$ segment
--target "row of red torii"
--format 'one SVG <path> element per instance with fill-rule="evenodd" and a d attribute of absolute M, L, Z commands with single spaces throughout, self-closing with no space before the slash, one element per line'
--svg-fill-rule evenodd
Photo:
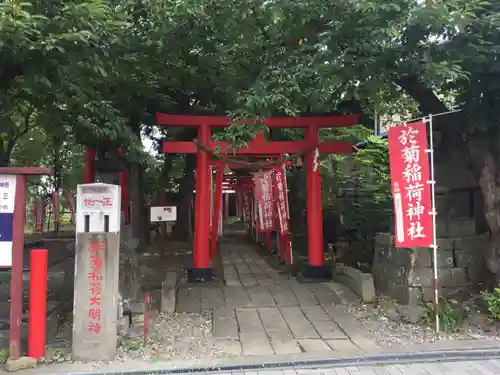
<path fill-rule="evenodd" d="M 303 276 L 310 278 L 323 278 L 329 273 L 324 264 L 323 245 L 322 191 L 319 158 L 319 154 L 350 154 L 353 149 L 353 142 L 321 142 L 318 129 L 353 126 L 358 122 L 358 115 L 307 117 L 264 118 L 263 123 L 269 128 L 305 128 L 305 140 L 297 141 L 266 141 L 263 133 L 259 133 L 244 147 L 229 150 L 229 143 L 212 140 L 211 129 L 228 127 L 232 122 L 228 116 L 193 116 L 156 113 L 157 125 L 173 127 L 198 127 L 197 141 L 163 141 L 163 152 L 171 154 L 196 154 L 195 216 L 194 235 L 193 265 L 188 274 L 188 281 L 208 281 L 212 279 L 212 260 L 217 239 L 219 214 L 222 201 L 222 191 L 223 179 L 239 187 L 245 185 L 240 176 L 240 181 L 235 181 L 233 175 L 223 176 L 225 168 L 224 157 L 230 155 L 239 157 L 264 158 L 268 160 L 287 154 L 304 154 L 307 183 L 307 204 L 306 208 L 308 235 L 308 263 L 303 270 Z M 129 209 L 127 170 L 120 172 L 120 184 L 122 188 L 122 207 L 127 221 Z M 85 183 L 95 182 L 95 174 L 90 166 L 95 156 L 95 152 L 87 147 Z M 212 167 L 216 168 L 216 191 L 214 195 L 213 214 L 211 221 L 211 185 Z M 216 149 L 223 159 L 214 159 Z M 245 167 L 234 164 L 230 165 L 231 169 Z M 211 231 L 211 226 L 216 229 Z"/>

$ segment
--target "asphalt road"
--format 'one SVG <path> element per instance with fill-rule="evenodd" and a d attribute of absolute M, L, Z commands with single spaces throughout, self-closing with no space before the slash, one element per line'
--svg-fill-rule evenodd
<path fill-rule="evenodd" d="M 238 372 L 222 372 L 219 374 L 244 375 L 342 375 L 496 375 L 500 375 L 500 359 L 492 360 L 477 360 L 471 361 L 437 362 L 373 366 L 359 366 L 339 367 L 317 368 L 306 368 L 302 367 L 298 368 L 282 370 L 275 369 L 269 370 Z"/>

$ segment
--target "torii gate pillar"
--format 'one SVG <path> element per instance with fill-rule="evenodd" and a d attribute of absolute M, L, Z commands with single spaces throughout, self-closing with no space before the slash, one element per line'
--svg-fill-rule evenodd
<path fill-rule="evenodd" d="M 212 269 L 210 266 L 209 236 L 210 218 L 210 164 L 208 153 L 200 147 L 197 150 L 196 183 L 195 212 L 195 226 L 194 241 L 193 268 L 188 271 L 188 281 L 192 282 L 201 281 L 210 281 L 212 278 Z M 210 144 L 211 138 L 210 128 L 208 124 L 202 124 L 198 129 L 198 140 L 201 144 L 206 145 Z"/>
<path fill-rule="evenodd" d="M 331 277 L 331 270 L 324 265 L 323 242 L 322 191 L 322 184 L 320 170 L 320 155 L 318 147 L 307 152 L 305 157 L 306 167 L 307 189 L 307 207 L 306 211 L 307 215 L 308 239 L 308 263 L 303 270 L 303 274 L 305 278 L 319 279 Z M 318 128 L 311 124 L 307 129 L 306 139 L 316 144 L 320 144 Z"/>

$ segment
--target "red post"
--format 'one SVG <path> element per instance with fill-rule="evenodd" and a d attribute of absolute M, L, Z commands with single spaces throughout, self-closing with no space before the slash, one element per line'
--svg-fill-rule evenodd
<path fill-rule="evenodd" d="M 85 160 L 84 181 L 85 184 L 95 182 L 95 171 L 93 165 L 93 161 L 95 160 L 96 154 L 96 150 L 92 149 L 87 146 L 85 146 Z"/>
<path fill-rule="evenodd" d="M 13 219 L 12 240 L 12 259 L 11 282 L 10 325 L 10 338 L 9 351 L 11 359 L 19 359 L 21 352 L 21 329 L 23 301 L 23 280 L 22 276 L 24 243 L 24 226 L 26 211 L 26 175 L 16 175 L 16 187 Z"/>
<path fill-rule="evenodd" d="M 223 171 L 224 165 L 219 165 L 216 170 L 215 192 L 214 195 L 214 204 L 212 220 L 211 248 L 211 259 L 215 258 L 219 229 L 220 209 L 222 201 L 222 189 Z"/>
<path fill-rule="evenodd" d="M 46 328 L 47 284 L 48 250 L 44 249 L 31 250 L 30 259 L 30 282 L 29 303 L 28 346 L 28 356 L 38 359 L 44 357 L 45 353 Z"/>
<path fill-rule="evenodd" d="M 322 206 L 320 165 L 319 148 L 315 148 L 306 154 L 307 191 L 307 214 L 308 236 L 308 255 L 309 265 L 313 274 L 317 272 L 323 272 L 322 268 L 323 264 L 323 242 L 322 221 Z M 319 143 L 319 138 L 318 129 L 314 126 L 307 127 L 307 139 Z"/>
<path fill-rule="evenodd" d="M 208 153 L 200 147 L 197 152 L 196 185 L 195 216 L 194 251 L 193 273 L 198 273 L 198 275 L 193 275 L 193 280 L 199 280 L 211 277 L 211 272 L 209 268 L 210 264 L 209 241 L 210 209 L 210 166 Z M 204 124 L 199 127 L 198 140 L 202 145 L 208 145 L 211 137 L 210 132 L 210 127 Z M 204 272 L 200 270 L 207 270 Z"/>

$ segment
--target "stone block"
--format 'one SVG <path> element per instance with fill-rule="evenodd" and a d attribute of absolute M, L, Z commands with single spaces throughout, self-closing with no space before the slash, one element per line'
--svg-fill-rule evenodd
<path fill-rule="evenodd" d="M 437 262 L 438 268 L 453 268 L 455 265 L 454 259 L 454 255 L 452 250 L 444 250 L 438 249 L 437 252 L 437 258 L 438 258 Z M 431 267 L 433 267 L 434 262 L 432 258 L 431 259 Z"/>
<path fill-rule="evenodd" d="M 453 250 L 454 248 L 454 240 L 450 238 L 438 238 L 437 241 L 438 251 L 441 250 Z"/>
<path fill-rule="evenodd" d="M 167 271 L 166 274 L 165 279 L 162 283 L 161 294 L 161 311 L 164 313 L 171 313 L 175 312 L 176 300 L 177 292 L 179 284 L 180 275 L 174 271 Z"/>
<path fill-rule="evenodd" d="M 392 234 L 388 233 L 377 233 L 375 237 L 375 243 L 384 247 L 390 247 L 394 245 L 394 237 Z"/>
<path fill-rule="evenodd" d="M 485 264 L 480 264 L 482 265 L 477 265 L 469 267 L 466 268 L 467 276 L 468 281 L 471 283 L 476 284 L 484 281 L 485 275 L 488 272 Z"/>
<path fill-rule="evenodd" d="M 391 258 L 391 264 L 396 266 L 409 267 L 415 259 L 415 255 L 416 251 L 412 248 L 392 248 L 390 256 Z"/>
<path fill-rule="evenodd" d="M 422 268 L 431 267 L 432 265 L 432 251 L 428 248 L 412 248 L 413 253 L 412 254 L 412 261 L 408 266 L 408 267 L 412 266 L 413 267 Z"/>
<path fill-rule="evenodd" d="M 451 268 L 453 269 L 446 270 L 440 269 L 439 276 L 439 285 L 446 287 L 463 287 L 467 285 L 467 274 L 466 269 L 462 268 Z"/>
<path fill-rule="evenodd" d="M 439 285 L 446 287 L 462 287 L 467 285 L 467 274 L 465 268 L 454 268 L 446 269 L 440 268 L 438 271 Z M 419 269 L 414 269 L 410 274 L 409 282 L 409 286 L 416 287 L 428 287 L 433 285 L 433 269 L 429 268 L 423 268 Z"/>
<path fill-rule="evenodd" d="M 472 249 L 471 250 L 467 249 L 454 250 L 454 255 L 456 266 L 460 268 L 465 268 L 473 266 L 482 263 L 483 257 L 476 251 Z"/>
<path fill-rule="evenodd" d="M 428 286 L 432 285 L 433 276 L 433 272 L 432 268 L 416 268 L 409 272 L 408 283 L 410 287 L 415 287 Z"/>
<path fill-rule="evenodd" d="M 449 237 L 468 236 L 472 236 L 476 234 L 475 222 L 473 218 L 459 218 L 455 219 L 448 220 L 448 233 Z"/>
<path fill-rule="evenodd" d="M 342 282 L 348 286 L 361 298 L 363 302 L 368 303 L 373 302 L 375 295 L 375 290 L 373 278 L 371 274 L 361 272 L 361 271 L 352 267 L 346 266 L 342 264 L 337 264 L 336 269 L 335 277 L 336 281 Z"/>
<path fill-rule="evenodd" d="M 489 248 L 490 244 L 490 236 L 486 234 L 487 235 L 480 235 L 464 237 L 465 236 L 458 237 L 453 239 L 454 245 L 454 250 L 460 250 L 464 249 L 473 250 L 477 252 L 484 252 Z"/>

